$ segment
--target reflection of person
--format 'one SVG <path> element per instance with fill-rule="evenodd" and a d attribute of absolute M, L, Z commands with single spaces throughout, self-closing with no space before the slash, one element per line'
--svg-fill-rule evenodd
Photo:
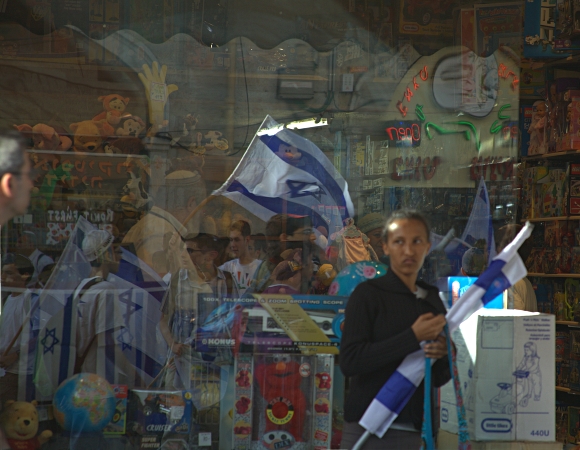
<path fill-rule="evenodd" d="M 159 325 L 160 330 L 169 347 L 169 360 L 167 365 L 168 369 L 165 378 L 166 388 L 184 389 L 190 387 L 190 378 L 189 374 L 192 364 L 198 355 L 194 352 L 192 345 L 195 337 L 198 313 L 198 303 L 200 295 L 214 295 L 210 284 L 202 279 L 194 265 L 194 258 L 189 256 L 186 249 L 181 249 L 179 253 L 182 265 L 179 270 L 171 279 L 169 287 L 165 294 L 161 308 L 162 316 Z M 186 248 L 196 248 L 189 240 Z"/>
<path fill-rule="evenodd" d="M 358 227 L 369 239 L 369 243 L 379 259 L 383 256 L 382 241 L 382 233 L 385 219 L 380 213 L 371 213 L 362 217 L 358 222 Z"/>
<path fill-rule="evenodd" d="M 29 159 L 24 150 L 25 146 L 22 137 L 16 132 L 9 132 L 0 135 L 0 225 L 4 224 L 14 217 L 25 214 L 30 201 L 30 193 L 33 187 L 32 181 L 30 175 L 31 168 Z"/>
<path fill-rule="evenodd" d="M 230 230 L 230 250 L 236 257 L 235 259 L 228 261 L 218 268 L 231 274 L 234 282 L 234 294 L 238 297 L 243 295 L 253 282 L 255 274 L 262 261 L 255 259 L 255 255 L 250 252 L 248 247 L 250 242 L 251 231 L 249 223 L 243 220 L 238 220 L 231 225 Z"/>
<path fill-rule="evenodd" d="M 532 285 L 528 278 L 524 277 L 507 290 L 507 308 L 522 310 L 533 312 L 537 312 L 537 299 Z M 523 227 L 518 224 L 511 224 L 500 228 L 496 234 L 496 238 L 498 243 L 497 248 L 498 253 L 510 243 L 521 229 Z M 533 245 L 532 239 L 528 238 L 518 249 L 518 253 L 523 261 L 527 261 L 530 255 Z"/>
<path fill-rule="evenodd" d="M 26 359 L 30 364 L 24 367 L 20 367 L 19 362 L 21 344 L 26 344 L 31 337 L 30 328 L 27 333 L 24 326 L 21 331 L 19 327 L 27 324 L 27 318 L 39 296 L 26 287 L 34 272 L 34 268 L 30 260 L 22 255 L 7 254 L 3 259 L 2 271 L 2 291 L 12 291 L 3 304 L 0 325 L 0 367 L 6 371 L 0 379 L 0 401 L 2 405 L 8 400 L 17 400 L 19 379 L 19 372 L 26 371 L 27 375 L 32 376 L 34 358 Z M 13 338 L 20 334 L 9 351 L 8 348 Z"/>
<path fill-rule="evenodd" d="M 225 272 L 215 266 L 215 261 L 219 254 L 221 245 L 218 237 L 213 235 L 203 233 L 193 237 L 187 237 L 185 241 L 186 246 L 186 250 L 200 277 L 212 287 L 213 295 L 217 298 L 222 298 L 229 294 L 232 294 L 234 286 L 232 276 L 229 272 Z"/>
<path fill-rule="evenodd" d="M 310 217 L 305 216 L 301 217 L 293 217 L 283 214 L 279 214 L 270 218 L 266 225 L 265 231 L 267 242 L 267 246 L 266 250 L 267 258 L 260 266 L 255 277 L 255 283 L 252 289 L 256 292 L 261 292 L 276 280 L 271 276 L 274 270 L 285 258 L 283 255 L 286 250 L 304 249 L 303 257 L 313 254 L 315 235 L 312 228 L 312 223 Z M 311 280 L 303 278 L 301 282 L 306 283 Z M 303 288 L 300 290 L 306 292 L 307 289 Z"/>
<path fill-rule="evenodd" d="M 527 373 L 527 376 L 523 377 L 523 391 L 524 395 L 521 398 L 519 404 L 524 407 L 527 406 L 528 401 L 533 395 L 534 401 L 539 401 L 541 397 L 542 385 L 542 380 L 540 368 L 540 359 L 537 353 L 536 343 L 528 342 L 524 346 L 524 356 L 517 368 L 517 371 L 521 373 Z"/>
<path fill-rule="evenodd" d="M 73 299 L 76 303 L 76 309 L 78 313 L 76 329 L 76 344 L 77 354 L 75 366 L 75 373 L 83 372 L 94 373 L 106 379 L 113 384 L 126 384 L 131 388 L 135 387 L 136 378 L 134 369 L 126 359 L 122 351 L 122 344 L 115 339 L 114 334 L 125 326 L 123 305 L 116 294 L 116 287 L 114 283 L 106 280 L 110 273 L 114 273 L 118 268 L 118 254 L 113 252 L 113 236 L 105 230 L 91 230 L 85 236 L 82 243 L 82 250 L 91 265 L 91 271 L 88 277 L 81 281 L 73 293 Z M 115 368 L 112 372 L 109 368 L 112 364 Z"/>
<path fill-rule="evenodd" d="M 176 230 L 184 239 L 189 233 L 197 234 L 200 230 L 200 214 L 196 214 L 185 226 L 181 224 L 205 197 L 205 185 L 199 173 L 185 170 L 178 170 L 168 174 L 165 179 L 165 186 L 160 187 L 156 197 L 156 205 L 136 224 L 132 227 L 123 239 L 123 243 L 134 243 L 138 257 L 151 267 L 160 272 L 154 263 L 153 254 L 158 251 L 164 249 L 164 238 L 167 234 L 172 235 Z"/>
<path fill-rule="evenodd" d="M 544 133 L 546 125 L 546 113 L 547 107 L 545 101 L 536 101 L 533 106 L 533 113 L 532 120 L 529 127 L 528 132 L 530 135 L 528 154 L 531 155 L 545 153 Z"/>
<path fill-rule="evenodd" d="M 262 292 L 264 293 L 287 294 L 300 294 L 304 285 L 303 280 L 308 280 L 312 277 L 313 267 L 311 256 L 304 253 L 302 249 L 296 249 L 291 251 L 287 258 L 276 266 L 271 276 L 273 280 L 272 284 Z"/>
<path fill-rule="evenodd" d="M 341 347 L 340 365 L 344 375 L 350 377 L 350 391 L 344 406 L 343 448 L 351 448 L 364 432 L 358 422 L 375 396 L 407 355 L 421 349 L 421 341 L 430 341 L 423 346 L 426 357 L 438 359 L 433 366 L 433 384 L 438 387 L 450 379 L 445 338 L 441 335 L 445 322 L 445 307 L 439 297 L 437 288 L 417 279 L 419 271 L 430 248 L 429 227 L 425 219 L 420 213 L 410 210 L 398 210 L 393 213 L 386 222 L 383 235 L 383 252 L 390 257 L 390 269 L 385 276 L 364 282 L 357 286 L 347 303 Z M 424 388 L 421 384 L 417 389 L 394 423 L 382 439 L 372 435 L 363 449 L 418 449 L 421 445 L 420 431 L 423 415 L 423 402 Z"/>
<path fill-rule="evenodd" d="M 474 277 L 478 277 L 485 269 L 487 265 L 487 261 L 485 253 L 483 249 L 472 247 L 463 253 L 462 262 L 461 273 L 463 276 Z"/>

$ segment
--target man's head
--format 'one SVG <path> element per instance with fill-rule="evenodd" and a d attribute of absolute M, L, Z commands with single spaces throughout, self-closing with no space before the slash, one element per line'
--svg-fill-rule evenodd
<path fill-rule="evenodd" d="M 186 237 L 185 242 L 188 254 L 193 263 L 200 268 L 208 268 L 215 264 L 214 262 L 220 253 L 222 244 L 217 236 L 205 233 L 201 233 L 194 237 L 190 236 Z"/>
<path fill-rule="evenodd" d="M 25 214 L 30 201 L 30 193 L 33 186 L 30 174 L 31 167 L 29 159 L 24 150 L 25 146 L 24 141 L 20 134 L 16 132 L 7 132 L 0 135 L 0 225 L 4 224 L 13 217 Z"/>
<path fill-rule="evenodd" d="M 105 266 L 107 273 L 111 267 L 111 272 L 115 272 L 118 266 L 117 259 L 114 254 L 112 245 L 114 238 L 112 234 L 105 230 L 90 230 L 85 236 L 81 245 L 83 253 L 93 268 L 99 268 Z"/>
<path fill-rule="evenodd" d="M 382 241 L 382 235 L 383 229 L 386 219 L 379 213 L 371 213 L 362 217 L 358 222 L 358 226 L 361 231 L 369 237 L 369 243 L 374 250 L 378 257 L 383 256 Z"/>
<path fill-rule="evenodd" d="M 249 242 L 251 238 L 251 229 L 249 223 L 243 220 L 237 220 L 230 227 L 230 251 L 238 258 L 242 259 L 250 256 L 248 250 Z M 254 255 L 251 255 L 251 259 L 254 259 Z"/>
<path fill-rule="evenodd" d="M 34 272 L 34 267 L 30 259 L 22 255 L 9 253 L 5 255 L 2 261 L 1 278 L 2 288 L 18 288 L 22 289 L 26 287 Z"/>
<path fill-rule="evenodd" d="M 463 254 L 461 271 L 463 275 L 471 277 L 477 277 L 484 271 L 487 266 L 487 259 L 484 250 L 476 247 L 472 247 Z"/>
<path fill-rule="evenodd" d="M 206 195 L 205 184 L 199 172 L 186 170 L 176 170 L 165 176 L 165 186 L 161 187 L 156 196 L 156 206 L 161 207 L 171 214 L 182 224 L 193 210 L 205 199 Z M 200 214 L 197 214 L 184 224 L 190 234 L 195 234 L 199 232 L 200 226 Z"/>

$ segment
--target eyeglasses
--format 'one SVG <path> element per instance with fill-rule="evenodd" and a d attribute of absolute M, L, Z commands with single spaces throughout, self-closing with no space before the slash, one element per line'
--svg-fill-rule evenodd
<path fill-rule="evenodd" d="M 194 253 L 195 252 L 202 252 L 201 250 L 197 249 L 188 248 L 186 249 L 188 253 L 189 255 L 190 253 L 190 255 Z"/>

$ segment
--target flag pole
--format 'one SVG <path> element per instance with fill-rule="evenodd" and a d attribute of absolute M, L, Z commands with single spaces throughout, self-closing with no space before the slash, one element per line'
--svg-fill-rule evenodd
<path fill-rule="evenodd" d="M 361 450 L 366 442 L 370 437 L 371 436 L 371 432 L 367 430 L 358 440 L 352 448 L 352 450 Z"/>

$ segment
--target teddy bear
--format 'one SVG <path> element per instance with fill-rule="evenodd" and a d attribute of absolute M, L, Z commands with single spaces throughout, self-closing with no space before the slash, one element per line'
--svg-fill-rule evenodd
<path fill-rule="evenodd" d="M 38 414 L 36 407 L 38 402 L 34 401 L 29 403 L 20 401 L 8 400 L 5 404 L 4 409 L 0 415 L 0 425 L 6 437 L 8 444 L 12 450 L 33 450 L 38 449 L 51 438 L 53 434 L 50 430 L 46 430 L 37 435 L 39 424 Z"/>
<path fill-rule="evenodd" d="M 52 126 L 40 123 L 33 126 L 26 124 L 12 126 L 26 137 L 32 139 L 34 149 L 43 150 L 55 150 L 66 151 L 71 147 L 72 143 L 71 139 L 68 137 L 58 133 Z"/>
<path fill-rule="evenodd" d="M 90 120 L 80 122 L 71 124 L 70 127 L 74 134 L 74 143 L 72 148 L 76 152 L 80 152 L 101 153 L 105 152 L 105 138 L 114 134 L 114 130 L 112 126 L 105 122 L 98 122 Z"/>
<path fill-rule="evenodd" d="M 115 126 L 119 124 L 121 120 L 121 117 L 131 115 L 127 112 L 125 112 L 129 99 L 117 94 L 111 94 L 104 96 L 99 96 L 97 101 L 102 102 L 104 111 L 95 116 L 92 120 L 98 122 L 103 121 L 111 125 Z"/>
<path fill-rule="evenodd" d="M 121 118 L 116 127 L 115 135 L 122 136 L 139 137 L 143 131 L 145 131 L 146 126 L 142 119 L 137 116 L 130 115 L 126 115 Z"/>

